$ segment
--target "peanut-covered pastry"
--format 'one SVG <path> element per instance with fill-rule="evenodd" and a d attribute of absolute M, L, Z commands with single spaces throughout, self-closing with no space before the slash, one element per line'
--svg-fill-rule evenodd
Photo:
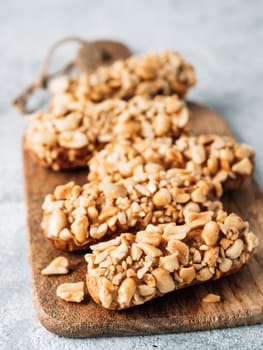
<path fill-rule="evenodd" d="M 58 186 L 52 194 L 46 196 L 43 206 L 43 215 L 42 226 L 45 236 L 53 242 L 57 248 L 68 250 L 77 250 L 89 248 L 90 244 L 108 239 L 128 230 L 143 230 L 149 223 L 156 224 L 174 222 L 181 223 L 188 212 L 195 213 L 205 210 L 216 211 L 221 208 L 221 202 L 212 202 L 223 191 L 220 183 L 213 182 L 208 178 L 201 178 L 184 169 L 171 169 L 164 172 L 159 164 L 153 164 L 146 168 L 146 172 L 142 172 L 136 176 L 113 182 L 108 177 L 102 182 L 89 182 L 82 186 L 75 185 L 74 182 Z"/>
<path fill-rule="evenodd" d="M 119 60 L 108 66 L 101 66 L 93 73 L 72 77 L 61 78 L 53 82 L 50 87 L 53 94 L 51 101 L 51 108 L 55 110 L 64 111 L 69 103 L 76 101 L 82 103 L 87 101 L 100 102 L 106 99 L 114 98 L 127 100 L 136 95 L 144 96 L 152 98 L 157 95 L 171 95 L 176 94 L 180 96 L 185 95 L 189 88 L 196 83 L 193 67 L 183 59 L 179 53 L 172 51 L 162 51 L 160 52 L 132 56 L 125 60 Z"/>
<path fill-rule="evenodd" d="M 29 123 L 25 138 L 26 147 L 37 160 L 45 166 L 50 167 L 55 170 L 82 167 L 86 167 L 88 161 L 94 153 L 104 147 L 108 142 L 126 139 L 136 143 L 138 139 L 152 139 L 166 136 L 170 137 L 174 140 L 187 132 L 189 113 L 188 109 L 183 101 L 176 96 L 164 97 L 159 96 L 152 100 L 146 99 L 142 97 L 135 97 L 128 101 L 124 101 L 116 99 L 107 100 L 97 104 L 87 101 L 82 104 L 72 102 L 67 105 L 67 110 L 63 113 L 56 113 L 55 111 L 39 112 L 29 117 Z"/>
<path fill-rule="evenodd" d="M 153 162 L 159 164 L 163 169 L 176 168 L 186 169 L 191 171 L 196 174 L 208 176 L 216 182 L 222 183 L 225 189 L 231 189 L 239 188 L 252 173 L 254 166 L 254 151 L 250 146 L 236 142 L 233 138 L 225 136 L 213 135 L 202 135 L 198 136 L 182 136 L 174 142 L 170 137 L 163 137 L 152 140 L 138 140 L 134 143 L 126 140 L 121 142 L 114 142 L 110 143 L 102 150 L 96 153 L 89 162 L 89 168 L 90 172 L 87 178 L 91 181 L 99 181 L 103 179 L 107 176 L 111 176 L 116 182 L 121 178 L 133 176 L 151 167 Z"/>
<path fill-rule="evenodd" d="M 240 269 L 249 259 L 258 243 L 256 236 L 249 229 L 249 225 L 236 215 L 220 211 L 217 214 L 210 212 L 193 213 L 186 217 L 184 225 L 177 225 L 173 223 L 167 223 L 156 226 L 148 225 L 145 231 L 140 231 L 135 234 L 125 233 L 109 241 L 97 244 L 91 247 L 92 253 L 85 256 L 88 265 L 86 279 L 89 292 L 95 302 L 108 309 L 118 310 L 136 306 L 175 290 L 210 280 L 214 280 L 232 273 Z"/>

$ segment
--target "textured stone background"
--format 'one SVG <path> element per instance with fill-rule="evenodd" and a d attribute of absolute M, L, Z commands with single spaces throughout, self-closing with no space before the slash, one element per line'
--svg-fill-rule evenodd
<path fill-rule="evenodd" d="M 263 102 L 262 93 L 263 83 L 263 1 L 212 1 L 206 0 L 192 1 L 152 0 L 146 1 L 66 0 L 20 1 L 9 0 L 0 2 L 0 134 L 1 173 L 0 180 L 0 312 L 0 349 L 103 349 L 107 347 L 118 349 L 248 349 L 260 349 L 263 345 L 262 333 L 263 327 L 259 325 L 255 326 L 184 334 L 129 338 L 73 339 L 62 338 L 49 333 L 38 324 L 32 304 L 27 256 L 23 194 L 21 152 L 21 138 L 25 123 L 22 117 L 10 107 L 10 101 L 22 87 L 32 79 L 48 46 L 56 39 L 66 35 L 76 34 L 89 38 L 109 37 L 126 41 L 134 50 L 139 51 L 161 48 L 175 48 L 182 52 L 196 67 L 199 83 L 190 94 L 190 98 L 208 104 L 225 116 L 238 138 L 254 146 L 257 152 L 257 178 L 263 185 L 263 161 L 262 142 L 263 122 L 262 118 Z M 62 59 L 67 52 L 61 51 L 56 60 Z"/>

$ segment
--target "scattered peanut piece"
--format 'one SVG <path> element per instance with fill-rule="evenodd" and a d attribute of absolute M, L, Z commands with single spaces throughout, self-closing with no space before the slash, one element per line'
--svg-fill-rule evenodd
<path fill-rule="evenodd" d="M 216 303 L 221 301 L 221 299 L 220 295 L 215 294 L 211 293 L 208 294 L 204 297 L 202 301 L 206 303 Z"/>
<path fill-rule="evenodd" d="M 67 274 L 69 271 L 68 266 L 69 268 L 69 263 L 67 258 L 62 256 L 59 256 L 51 261 L 51 262 L 46 268 L 42 269 L 41 274 L 46 275 L 60 275 Z"/>
<path fill-rule="evenodd" d="M 58 297 L 68 302 L 73 302 L 80 303 L 84 298 L 84 282 L 78 282 L 76 283 L 65 283 L 61 284 L 57 287 L 56 294 Z"/>

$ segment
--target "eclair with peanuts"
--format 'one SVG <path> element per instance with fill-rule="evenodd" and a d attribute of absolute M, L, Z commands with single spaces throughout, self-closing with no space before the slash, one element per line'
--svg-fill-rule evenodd
<path fill-rule="evenodd" d="M 134 233 L 124 233 L 112 240 L 91 246 L 92 253 L 85 256 L 87 263 L 87 270 L 86 281 L 89 292 L 95 302 L 108 309 L 119 310 L 143 304 L 157 297 L 163 296 L 170 292 L 199 283 L 220 278 L 237 271 L 248 261 L 258 244 L 256 236 L 250 231 L 248 223 L 235 214 L 228 214 L 220 209 L 217 214 L 209 211 L 186 215 L 184 225 L 178 225 L 174 223 L 167 223 L 155 226 L 149 224 L 145 230 Z"/>

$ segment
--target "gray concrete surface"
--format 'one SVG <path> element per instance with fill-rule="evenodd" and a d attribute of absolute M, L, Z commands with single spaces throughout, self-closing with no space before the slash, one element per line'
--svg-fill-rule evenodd
<path fill-rule="evenodd" d="M 160 48 L 174 48 L 180 51 L 196 66 L 199 84 L 190 92 L 190 98 L 207 104 L 225 116 L 238 138 L 251 144 L 257 150 L 257 178 L 263 185 L 263 121 L 262 117 L 263 103 L 263 1 L 212 1 L 208 0 L 190 1 L 155 0 L 143 1 L 62 0 L 26 1 L 2 0 L 0 4 L 0 98 L 0 236 L 0 350 L 23 349 L 135 349 L 261 349 L 263 345 L 263 327 L 260 325 L 248 327 L 171 335 L 136 337 L 89 339 L 72 339 L 62 338 L 49 333 L 38 323 L 32 304 L 28 270 L 22 176 L 21 147 L 21 138 L 25 124 L 23 118 L 10 107 L 10 101 L 22 87 L 32 79 L 48 46 L 56 39 L 66 35 L 76 34 L 89 38 L 110 37 L 126 41 L 134 50 L 139 51 Z M 59 59 L 65 55 L 61 51 Z"/>

